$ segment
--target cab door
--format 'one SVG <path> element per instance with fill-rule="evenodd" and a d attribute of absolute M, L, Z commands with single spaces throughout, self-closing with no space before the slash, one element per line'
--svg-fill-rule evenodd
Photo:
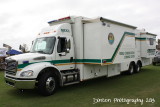
<path fill-rule="evenodd" d="M 74 48 L 73 39 L 71 36 L 64 36 L 62 37 L 58 37 L 57 42 L 56 58 L 55 64 L 59 69 L 60 70 L 71 70 L 75 68 L 74 58 L 75 58 L 74 52 Z"/>

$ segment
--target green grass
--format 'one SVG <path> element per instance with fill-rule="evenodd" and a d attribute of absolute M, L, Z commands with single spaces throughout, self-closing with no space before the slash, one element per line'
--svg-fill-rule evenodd
<path fill-rule="evenodd" d="M 160 103 L 160 66 L 145 66 L 147 67 L 143 67 L 142 72 L 131 75 L 121 75 L 109 78 L 102 77 L 102 78 L 95 79 L 83 82 L 79 84 L 69 86 L 60 88 L 54 95 L 46 97 L 40 96 L 37 91 L 38 90 L 27 90 L 23 92 L 21 92 L 14 88 L 6 85 L 4 82 L 4 72 L 0 71 L 0 107 L 92 107 L 90 106 L 101 107 L 141 107 L 140 103 L 135 104 L 133 103 L 128 104 L 124 103 L 114 103 L 113 100 L 114 98 L 118 98 L 135 99 L 137 98 L 145 100 L 142 106 L 147 107 L 159 107 Z M 93 98 L 101 98 L 110 99 L 113 101 L 111 102 L 106 102 L 93 104 Z M 149 103 L 145 102 L 146 97 L 147 98 L 153 98 L 155 99 L 155 103 Z"/>

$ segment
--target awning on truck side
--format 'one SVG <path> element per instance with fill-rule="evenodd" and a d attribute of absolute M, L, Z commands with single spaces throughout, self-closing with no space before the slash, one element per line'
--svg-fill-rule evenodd
<path fill-rule="evenodd" d="M 154 36 L 158 36 L 157 35 L 152 33 L 146 32 L 146 34 Z"/>
<path fill-rule="evenodd" d="M 85 23 L 92 23 L 101 21 L 102 22 L 109 22 L 115 24 L 116 24 L 127 27 L 134 29 L 138 28 L 137 27 L 127 24 L 116 21 L 108 19 L 101 17 L 97 17 L 99 18 L 91 19 L 83 19 L 82 21 Z"/>

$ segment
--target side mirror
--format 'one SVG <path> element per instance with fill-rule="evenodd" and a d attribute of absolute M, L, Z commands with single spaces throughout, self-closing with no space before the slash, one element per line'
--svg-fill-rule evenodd
<path fill-rule="evenodd" d="M 69 53 L 69 50 L 71 49 L 67 48 L 66 51 L 66 53 Z"/>
<path fill-rule="evenodd" d="M 60 35 L 59 37 L 58 35 L 58 39 L 61 39 Z"/>
<path fill-rule="evenodd" d="M 19 50 L 23 49 L 22 48 L 21 44 L 19 47 Z"/>

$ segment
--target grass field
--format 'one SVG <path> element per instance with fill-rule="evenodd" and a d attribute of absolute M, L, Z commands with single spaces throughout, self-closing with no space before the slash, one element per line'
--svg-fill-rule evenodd
<path fill-rule="evenodd" d="M 114 104 L 114 99 L 117 98 L 134 99 L 138 99 L 136 98 L 143 100 L 143 104 L 142 106 L 147 107 L 159 107 L 160 103 L 160 66 L 147 66 L 142 68 L 142 72 L 136 74 L 130 75 L 123 75 L 117 76 L 110 78 L 104 78 L 104 77 L 96 79 L 83 82 L 79 84 L 69 86 L 61 88 L 53 95 L 48 97 L 44 97 L 39 95 L 37 91 L 38 90 L 27 90 L 23 92 L 21 92 L 16 89 L 6 85 L 3 78 L 4 72 L 0 72 L 0 107 L 93 107 L 126 107 L 141 107 L 141 102 L 137 102 L 137 104 L 132 103 L 131 101 L 128 105 L 126 102 L 115 102 Z M 104 99 L 111 100 L 111 102 L 104 102 L 93 104 L 93 100 L 94 98 L 98 99 Z M 147 97 L 151 100 L 155 101 L 154 103 L 150 102 L 146 102 Z"/>

